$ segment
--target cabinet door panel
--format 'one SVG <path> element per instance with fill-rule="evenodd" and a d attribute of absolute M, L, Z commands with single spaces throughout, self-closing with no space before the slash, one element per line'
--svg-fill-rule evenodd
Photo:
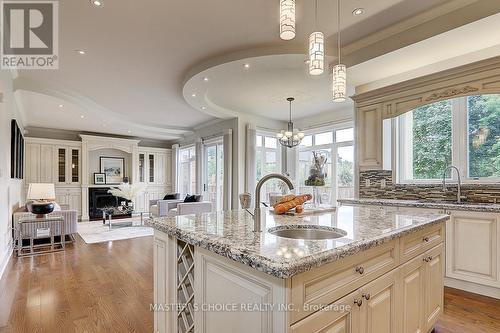
<path fill-rule="evenodd" d="M 53 155 L 54 157 L 54 147 L 51 145 L 40 145 L 40 182 L 49 183 L 53 183 L 53 177 L 55 165 Z"/>
<path fill-rule="evenodd" d="M 362 298 L 363 304 L 360 308 L 360 332 L 365 333 L 397 333 L 397 329 L 396 304 L 397 300 L 396 295 L 396 286 L 398 270 L 393 270 L 363 287 L 360 290 L 361 295 L 366 295 Z"/>
<path fill-rule="evenodd" d="M 425 294 L 425 305 L 424 310 L 426 330 L 430 330 L 434 325 L 443 310 L 444 293 L 444 248 L 442 243 L 440 245 L 430 250 L 424 254 L 424 258 L 428 261 L 425 265 L 425 284 L 424 288 Z"/>
<path fill-rule="evenodd" d="M 25 184 L 34 183 L 38 183 L 40 179 L 40 144 L 33 144 L 29 143 L 31 144 L 26 144 L 25 163 Z"/>
<path fill-rule="evenodd" d="M 424 332 L 423 308 L 424 306 L 424 285 L 425 277 L 423 256 L 419 256 L 402 266 L 400 270 L 401 282 L 401 288 L 400 297 L 401 301 L 399 306 L 401 317 L 400 323 L 401 327 L 399 331 L 403 333 L 420 333 Z"/>
<path fill-rule="evenodd" d="M 369 167 L 374 169 L 378 169 L 382 168 L 382 109 L 380 105 L 376 105 L 360 108 L 357 111 L 357 122 L 358 126 L 357 143 L 359 147 L 358 151 L 359 167 Z"/>
<path fill-rule="evenodd" d="M 451 220 L 447 224 L 448 232 L 447 255 L 447 276 L 471 282 L 483 284 L 497 287 L 500 286 L 500 282 L 498 278 L 498 259 L 499 261 L 498 248 L 499 237 L 498 230 L 498 214 L 473 213 L 469 212 L 453 212 Z"/>

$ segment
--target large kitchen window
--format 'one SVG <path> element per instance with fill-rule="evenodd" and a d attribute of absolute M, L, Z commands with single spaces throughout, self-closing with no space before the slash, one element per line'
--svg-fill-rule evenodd
<path fill-rule="evenodd" d="M 183 148 L 179 149 L 179 166 L 178 170 L 179 191 L 182 195 L 191 194 L 196 194 L 196 155 L 195 146 Z"/>
<path fill-rule="evenodd" d="M 400 182 L 437 182 L 442 179 L 443 171 L 448 165 L 455 165 L 460 169 L 462 177 L 467 181 L 498 181 L 500 177 L 500 94 L 490 94 L 455 98 L 426 105 L 402 115 L 396 120 L 397 142 L 396 146 L 398 178 Z M 446 178 L 457 179 L 456 174 L 448 172 Z"/>
<path fill-rule="evenodd" d="M 271 173 L 281 173 L 281 147 L 274 134 L 258 131 L 256 137 L 256 179 L 257 183 L 264 175 Z M 261 193 L 261 197 L 264 201 L 268 201 L 268 195 L 272 193 L 281 193 L 280 185 L 281 186 L 280 181 L 274 179 L 265 183 Z"/>
<path fill-rule="evenodd" d="M 318 186 L 317 189 L 320 196 L 320 202 L 324 204 L 334 204 L 337 199 L 354 197 L 354 131 L 352 127 L 319 130 L 307 132 L 304 138 L 298 148 L 297 154 L 296 173 L 296 180 L 299 193 L 313 193 L 313 186 L 306 186 L 306 181 L 310 175 L 310 171 L 313 160 L 313 153 L 320 154 L 326 158 L 324 170 L 326 174 L 324 186 Z"/>

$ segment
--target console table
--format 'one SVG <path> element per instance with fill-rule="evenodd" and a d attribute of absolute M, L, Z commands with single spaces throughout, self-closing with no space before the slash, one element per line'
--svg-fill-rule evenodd
<path fill-rule="evenodd" d="M 33 217 L 26 217 L 20 218 L 16 226 L 16 247 L 18 257 L 61 251 L 65 250 L 65 227 L 64 218 L 61 216 L 46 216 L 41 218 Z M 34 244 L 34 239 L 42 239 L 45 238 L 50 238 L 50 244 Z M 23 246 L 23 239 L 29 239 L 29 246 Z M 55 242 L 55 236 L 60 236 L 60 242 Z M 49 249 L 34 251 L 39 248 L 46 248 L 51 247 Z M 26 249 L 30 250 L 25 253 L 22 252 Z"/>

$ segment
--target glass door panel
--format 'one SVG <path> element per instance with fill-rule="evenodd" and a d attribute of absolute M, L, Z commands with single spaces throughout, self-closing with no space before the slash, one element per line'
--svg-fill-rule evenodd
<path fill-rule="evenodd" d="M 58 182 L 61 183 L 66 183 L 66 149 L 64 148 L 59 148 L 58 151 Z"/>
<path fill-rule="evenodd" d="M 213 211 L 219 211 L 223 209 L 223 166 L 224 164 L 223 147 L 222 143 L 215 143 L 210 145 L 205 146 L 204 177 L 205 177 L 204 186 L 204 200 L 212 202 L 212 207 Z"/>
<path fill-rule="evenodd" d="M 141 153 L 140 155 L 139 153 L 139 182 L 141 182 L 141 183 L 145 181 L 145 154 Z"/>
<path fill-rule="evenodd" d="M 77 149 L 72 149 L 71 152 L 71 178 L 72 183 L 78 183 L 80 182 L 79 175 L 79 164 L 80 160 L 79 157 L 79 150 Z"/>

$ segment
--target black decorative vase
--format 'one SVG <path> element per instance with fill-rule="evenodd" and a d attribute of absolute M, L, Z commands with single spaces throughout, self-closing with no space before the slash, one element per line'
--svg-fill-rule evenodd
<path fill-rule="evenodd" d="M 53 202 L 43 202 L 31 201 L 26 204 L 28 211 L 32 213 L 32 214 L 36 214 L 38 218 L 40 218 L 47 214 L 52 213 L 55 207 Z"/>

